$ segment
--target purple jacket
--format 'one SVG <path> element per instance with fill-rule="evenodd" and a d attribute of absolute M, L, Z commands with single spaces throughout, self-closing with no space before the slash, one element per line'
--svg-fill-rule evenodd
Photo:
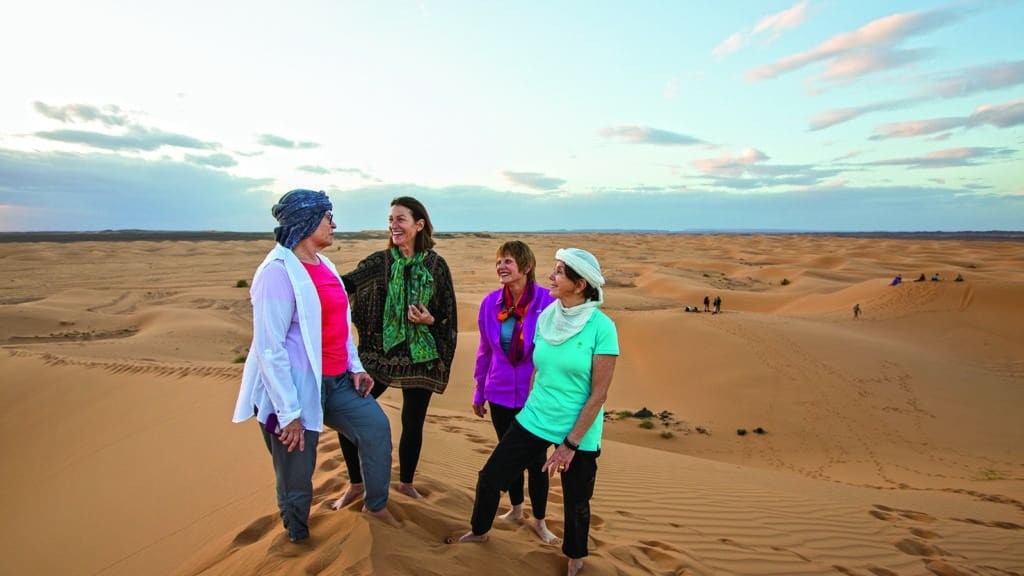
<path fill-rule="evenodd" d="M 524 356 L 517 366 L 513 366 L 501 346 L 500 337 L 501 323 L 496 317 L 503 307 L 502 296 L 503 289 L 499 289 L 485 296 L 481 303 L 478 316 L 479 341 L 474 376 L 477 383 L 473 401 L 474 405 L 483 405 L 485 400 L 509 408 L 521 408 L 525 403 L 530 390 L 530 382 L 534 368 L 533 360 L 534 338 L 538 316 L 554 299 L 547 289 L 533 284 L 534 295 L 523 322 Z"/>

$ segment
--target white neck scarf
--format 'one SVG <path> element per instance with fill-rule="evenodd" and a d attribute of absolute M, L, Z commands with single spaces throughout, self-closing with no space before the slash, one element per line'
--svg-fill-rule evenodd
<path fill-rule="evenodd" d="M 560 300 L 556 300 L 543 310 L 537 321 L 537 333 L 547 342 L 552 345 L 559 345 L 579 333 L 590 319 L 594 311 L 598 309 L 599 303 L 595 301 L 588 301 L 567 309 Z"/>

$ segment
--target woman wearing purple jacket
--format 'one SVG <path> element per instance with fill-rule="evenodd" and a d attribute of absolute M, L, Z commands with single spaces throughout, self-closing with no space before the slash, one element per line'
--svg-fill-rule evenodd
<path fill-rule="evenodd" d="M 475 368 L 476 388 L 473 401 L 473 412 L 483 418 L 488 412 L 485 402 L 490 405 L 492 423 L 500 440 L 528 398 L 534 369 L 533 356 L 535 328 L 540 312 L 554 300 L 547 289 L 537 287 L 535 279 L 536 259 L 530 247 L 522 241 L 510 241 L 501 245 L 496 254 L 496 272 L 503 287 L 485 296 L 481 303 L 478 318 L 480 339 Z M 542 455 L 527 468 L 529 475 L 529 491 L 534 520 L 533 528 L 546 543 L 560 543 L 559 539 L 546 526 L 545 519 L 549 481 L 548 474 L 541 471 L 546 455 Z M 513 521 L 523 520 L 524 477 L 521 473 L 507 488 L 513 508 L 501 518 Z"/>

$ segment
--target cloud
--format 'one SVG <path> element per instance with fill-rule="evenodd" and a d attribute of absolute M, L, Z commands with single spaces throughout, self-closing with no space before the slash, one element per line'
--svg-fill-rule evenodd
<path fill-rule="evenodd" d="M 737 176 L 747 172 L 752 165 L 770 159 L 762 151 L 752 148 L 748 148 L 742 151 L 740 155 L 733 157 L 726 155 L 714 158 L 697 159 L 691 162 L 692 166 L 703 173 L 721 176 Z"/>
<path fill-rule="evenodd" d="M 784 30 L 796 28 L 803 24 L 807 16 L 808 1 L 804 0 L 795 4 L 788 9 L 765 16 L 751 29 L 747 31 L 733 33 L 713 49 L 712 53 L 715 57 L 720 58 L 737 51 L 754 40 L 758 36 L 767 35 L 769 42 L 776 40 Z"/>
<path fill-rule="evenodd" d="M 1024 83 L 1024 59 L 1011 62 L 966 68 L 947 73 L 943 76 L 933 80 L 926 92 L 930 94 L 937 94 L 944 98 L 953 98 L 981 92 L 1011 87 Z"/>
<path fill-rule="evenodd" d="M 888 50 L 868 51 L 838 56 L 829 61 L 819 79 L 831 81 L 850 81 L 866 75 L 904 66 L 923 59 L 930 54 L 931 50 L 919 49 L 913 50 Z"/>
<path fill-rule="evenodd" d="M 545 191 L 556 190 L 566 183 L 566 180 L 555 177 L 547 176 L 541 173 L 533 172 L 516 172 L 507 170 L 502 172 L 502 176 L 512 183 L 516 185 L 529 188 L 534 190 Z"/>
<path fill-rule="evenodd" d="M 983 147 L 963 147 L 936 151 L 922 156 L 890 159 L 864 163 L 868 165 L 882 165 L 905 166 L 912 169 L 933 169 L 979 165 L 984 162 L 978 161 L 989 159 L 1000 160 L 1016 154 L 1016 150 L 1005 148 Z"/>
<path fill-rule="evenodd" d="M 221 153 L 217 153 L 207 156 L 201 156 L 189 154 L 184 155 L 186 160 L 196 164 L 218 168 L 226 168 L 236 166 L 237 162 L 229 155 Z"/>
<path fill-rule="evenodd" d="M 437 232 L 476 231 L 631 230 L 862 231 L 889 230 L 895 231 L 1020 229 L 1019 215 L 1024 209 L 1024 196 L 1001 194 L 977 194 L 958 187 L 881 187 L 851 188 L 830 178 L 817 186 L 776 193 L 722 192 L 691 190 L 681 193 L 666 191 L 638 191 L 644 187 L 587 191 L 571 194 L 532 194 L 474 186 L 434 188 L 412 184 L 393 184 L 330 192 L 333 203 L 344 216 L 339 226 L 346 230 L 385 229 L 388 201 L 398 195 L 413 195 L 427 206 Z M 539 262 L 550 262 L 554 253 L 538 253 Z M 516 218 L 508 218 L 508 206 L 516 206 Z M 444 254 L 445 242 L 441 237 L 437 249 Z"/>
<path fill-rule="evenodd" d="M 85 104 L 73 104 L 62 106 L 52 106 L 37 100 L 33 105 L 36 111 L 46 117 L 65 123 L 73 123 L 79 121 L 88 122 L 97 121 L 109 126 L 124 126 L 127 122 L 127 117 L 123 114 L 118 106 L 112 105 L 105 106 L 102 110 L 96 106 Z"/>
<path fill-rule="evenodd" d="M 810 50 L 782 58 L 774 63 L 753 68 L 747 72 L 746 79 L 753 82 L 768 80 L 799 69 L 813 63 L 838 59 L 840 64 L 831 63 L 841 69 L 857 67 L 841 63 L 863 53 L 873 53 L 872 65 L 863 67 L 862 75 L 904 65 L 913 59 L 911 50 L 901 55 L 893 51 L 895 47 L 908 39 L 928 33 L 959 20 L 963 16 L 955 10 L 935 10 L 894 14 L 872 21 L 856 30 L 836 35 Z M 849 79 L 855 76 L 841 76 Z"/>
<path fill-rule="evenodd" d="M 636 144 L 647 144 L 667 146 L 681 146 L 701 144 L 705 141 L 687 135 L 643 126 L 628 125 L 606 128 L 600 131 L 600 135 L 608 139 L 619 138 L 629 143 Z"/>
<path fill-rule="evenodd" d="M 219 145 L 212 142 L 205 142 L 193 137 L 134 125 L 129 127 L 121 134 L 111 134 L 89 131 L 66 129 L 36 132 L 34 136 L 48 140 L 79 144 L 100 149 L 124 151 L 152 151 L 165 146 L 193 149 L 216 149 Z"/>
<path fill-rule="evenodd" d="M 901 99 L 881 102 L 863 106 L 827 110 L 812 117 L 809 126 L 809 131 L 816 131 L 831 127 L 854 119 L 869 113 L 880 111 L 894 110 L 908 107 L 921 101 L 920 99 Z"/>
<path fill-rule="evenodd" d="M 784 187 L 809 187 L 826 185 L 828 179 L 832 179 L 846 170 L 845 168 L 819 168 L 809 165 L 764 164 L 770 158 L 761 151 L 754 148 L 748 148 L 735 156 L 725 155 L 713 158 L 697 159 L 691 162 L 691 166 L 700 172 L 704 181 L 713 188 L 736 190 L 757 190 Z"/>
<path fill-rule="evenodd" d="M 163 230 L 271 230 L 275 224 L 268 211 L 275 194 L 269 190 L 272 180 L 235 177 L 227 172 L 194 163 L 165 160 L 148 160 L 105 153 L 20 152 L 0 149 L 0 203 L 23 215 L 18 221 L 9 223 L 7 218 L 0 214 L 0 223 L 12 230 L 93 230 L 129 228 Z"/>
<path fill-rule="evenodd" d="M 343 230 L 385 229 L 389 201 L 397 195 L 412 195 L 425 202 L 438 232 L 592 229 L 647 230 L 818 230 L 822 231 L 1020 229 L 1019 216 L 1024 210 L 1024 196 L 1019 188 L 975 193 L 965 187 L 916 188 L 912 187 L 850 188 L 830 178 L 821 182 L 818 188 L 803 188 L 775 193 L 714 192 L 692 188 L 681 193 L 650 186 L 541 194 L 475 186 L 430 187 L 413 184 L 388 184 L 329 191 Z M 283 191 L 298 186 L 264 179 L 238 178 L 226 172 L 183 162 L 155 161 L 98 153 L 18 152 L 0 149 L 0 230 L 67 230 L 138 229 L 270 231 L 276 225 L 268 210 Z M 798 180 L 794 166 L 768 167 Z M 540 260 L 550 262 L 553 254 L 539 254 Z M 509 206 L 515 206 L 516 218 L 508 218 Z M 443 237 L 437 249 L 445 251 Z"/>
<path fill-rule="evenodd" d="M 316 165 L 305 165 L 297 167 L 298 170 L 312 174 L 323 175 L 330 174 L 332 170 Z"/>
<path fill-rule="evenodd" d="M 333 170 L 337 173 L 353 174 L 360 177 L 364 179 L 373 181 L 380 182 L 380 179 L 375 177 L 368 173 L 360 169 L 354 168 L 350 168 L 340 167 Z"/>
<path fill-rule="evenodd" d="M 967 128 L 985 125 L 989 125 L 999 128 L 1009 128 L 1024 124 L 1024 98 L 1000 104 L 988 104 L 980 106 L 968 117 L 952 117 L 892 123 L 884 124 L 876 127 L 871 139 L 880 140 L 891 138 L 906 138 L 938 133 L 962 127 Z"/>
<path fill-rule="evenodd" d="M 303 141 L 295 141 L 279 136 L 271 134 L 261 134 L 258 139 L 258 143 L 263 145 L 288 149 L 308 149 L 317 148 L 321 145 L 315 142 Z"/>

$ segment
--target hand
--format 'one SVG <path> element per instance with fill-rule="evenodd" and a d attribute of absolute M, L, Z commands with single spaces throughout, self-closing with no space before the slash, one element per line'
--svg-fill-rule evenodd
<path fill-rule="evenodd" d="M 283 428 L 279 437 L 280 441 L 288 447 L 288 452 L 291 453 L 297 445 L 300 452 L 304 451 L 305 440 L 304 435 L 305 430 L 299 418 L 295 418 Z"/>
<path fill-rule="evenodd" d="M 374 386 L 374 380 L 370 375 L 364 372 L 360 372 L 352 374 L 353 385 L 355 389 L 360 396 L 365 398 L 372 390 Z"/>
<path fill-rule="evenodd" d="M 422 303 L 418 303 L 409 306 L 407 316 L 410 322 L 417 324 L 422 324 L 430 326 L 434 324 L 435 319 L 426 307 Z"/>
<path fill-rule="evenodd" d="M 542 467 L 542 472 L 548 472 L 550 478 L 557 473 L 561 473 L 568 470 L 571 462 L 576 453 L 562 444 L 559 444 L 555 450 Z"/>
<path fill-rule="evenodd" d="M 481 404 L 472 404 L 472 408 L 475 415 L 482 418 L 487 414 L 487 410 L 485 406 Z"/>

